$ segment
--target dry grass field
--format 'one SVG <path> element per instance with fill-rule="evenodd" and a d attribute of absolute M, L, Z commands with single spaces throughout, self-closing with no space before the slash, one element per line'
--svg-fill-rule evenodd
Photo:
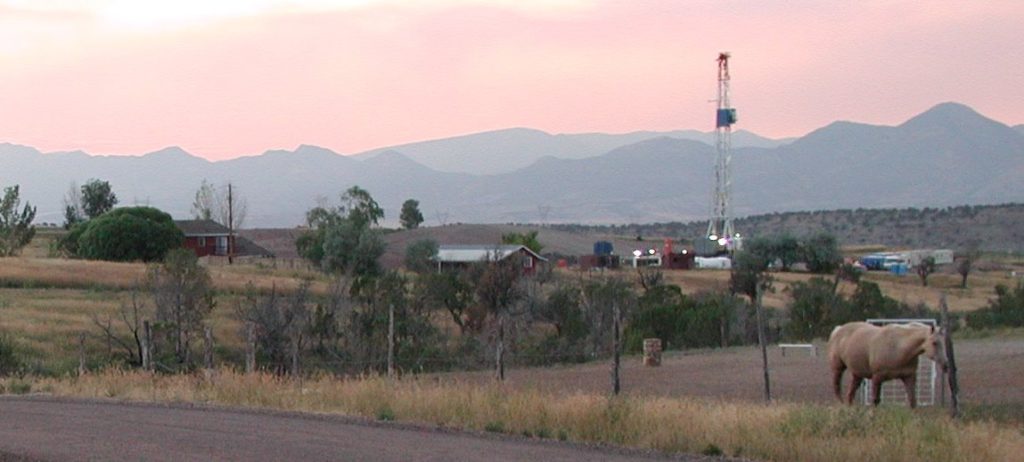
<path fill-rule="evenodd" d="M 76 378 L 0 380 L 2 389 L 70 396 L 165 402 L 187 402 L 361 416 L 372 419 L 405 421 L 448 428 L 516 434 L 526 437 L 601 443 L 671 452 L 721 454 L 765 460 L 794 461 L 999 461 L 1012 460 L 1024 450 L 1024 436 L 1019 429 L 990 422 L 954 421 L 934 412 L 914 412 L 898 407 L 867 408 L 797 404 L 781 402 L 768 405 L 733 400 L 631 395 L 612 398 L 603 393 L 572 391 L 548 391 L 540 388 L 437 380 L 425 376 L 394 380 L 378 377 L 339 379 L 324 376 L 295 380 L 263 374 L 240 374 L 232 370 L 222 369 L 199 374 L 165 376 L 113 370 Z"/>
<path fill-rule="evenodd" d="M 80 261 L 49 257 L 44 239 L 20 257 L 0 259 L 0 328 L 39 371 L 59 374 L 55 378 L 0 378 L 0 388 L 8 392 L 33 390 L 61 395 L 165 401 L 183 401 L 356 415 L 389 420 L 394 419 L 458 428 L 689 452 L 721 450 L 724 454 L 772 460 L 1004 460 L 1024 452 L 1023 414 L 1005 424 L 949 421 L 935 411 L 869 410 L 836 406 L 829 389 L 825 359 L 798 352 L 782 357 L 777 348 L 769 351 L 775 405 L 762 405 L 759 350 L 749 347 L 667 353 L 662 368 L 641 367 L 639 358 L 627 357 L 622 371 L 624 396 L 609 400 L 609 366 L 607 361 L 541 368 L 512 368 L 505 383 L 495 385 L 491 371 L 464 372 L 410 376 L 396 382 L 374 377 L 341 379 L 318 375 L 295 381 L 259 374 L 245 376 L 227 368 L 210 374 L 162 376 L 97 368 L 99 359 L 110 355 L 93 321 L 115 317 L 146 270 L 146 265 Z M 959 339 L 957 344 L 964 403 L 969 409 L 988 406 L 1016 410 L 1024 399 L 1024 333 L 1013 331 L 989 338 Z M 212 321 L 220 360 L 237 365 L 241 342 L 234 309 L 249 284 L 260 290 L 291 290 L 303 280 L 311 280 L 314 292 L 325 292 L 329 281 L 324 276 L 300 267 L 253 262 L 230 266 L 207 260 L 218 294 Z M 959 289 L 959 278 L 949 274 L 934 274 L 927 289 L 915 277 L 868 273 L 887 295 L 908 303 L 924 302 L 934 307 L 941 293 L 947 293 L 951 310 L 966 311 L 986 305 L 996 284 L 1012 284 L 1006 264 L 993 271 L 975 271 L 967 289 Z M 728 271 L 665 271 L 666 282 L 679 285 L 688 293 L 728 287 Z M 765 298 L 769 306 L 783 308 L 789 301 L 786 286 L 811 276 L 798 273 L 776 273 L 776 291 Z M 90 333 L 86 351 L 94 372 L 81 378 L 63 374 L 77 367 L 77 337 L 82 332 Z M 574 277 L 592 277 L 585 273 L 562 269 Z M 621 270 L 619 277 L 634 278 L 631 270 Z"/>

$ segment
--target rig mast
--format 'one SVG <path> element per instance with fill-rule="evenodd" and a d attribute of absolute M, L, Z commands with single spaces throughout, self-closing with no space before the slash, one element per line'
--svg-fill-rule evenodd
<path fill-rule="evenodd" d="M 739 234 L 734 230 L 730 204 L 731 182 L 731 141 L 732 125 L 737 121 L 736 110 L 730 106 L 730 78 L 728 62 L 731 55 L 727 52 L 721 52 L 717 60 L 718 66 L 718 94 L 716 116 L 716 160 L 714 168 L 715 183 L 712 195 L 711 215 L 705 237 L 709 240 L 710 247 L 715 249 L 714 253 L 737 249 L 740 243 Z"/>

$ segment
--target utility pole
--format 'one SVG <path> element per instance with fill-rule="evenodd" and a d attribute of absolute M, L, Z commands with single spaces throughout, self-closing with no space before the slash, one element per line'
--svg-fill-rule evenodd
<path fill-rule="evenodd" d="M 233 210 L 233 194 L 232 185 L 229 181 L 228 186 L 228 226 L 229 230 L 228 243 L 228 261 L 229 265 L 233 264 L 234 250 L 234 233 Z"/>

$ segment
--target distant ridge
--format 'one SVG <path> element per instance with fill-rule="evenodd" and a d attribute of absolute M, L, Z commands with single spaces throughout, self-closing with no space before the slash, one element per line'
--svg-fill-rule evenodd
<path fill-rule="evenodd" d="M 508 173 L 526 167 L 544 157 L 552 157 L 566 159 L 578 159 L 594 157 L 623 146 L 662 137 L 700 141 L 711 145 L 715 143 L 715 132 L 702 132 L 694 130 L 684 130 L 664 132 L 642 131 L 620 134 L 591 133 L 554 135 L 539 130 L 524 128 L 511 128 L 442 139 L 411 143 L 368 151 L 356 155 L 357 158 L 374 157 L 382 152 L 397 151 L 426 166 L 439 171 L 490 175 Z M 754 147 L 771 148 L 785 144 L 792 139 L 775 140 L 759 136 L 748 131 L 738 130 L 733 136 L 734 147 Z"/>
<path fill-rule="evenodd" d="M 59 223 L 62 219 L 62 198 L 73 181 L 80 185 L 92 177 L 110 181 L 122 205 L 147 204 L 162 208 L 177 218 L 188 218 L 195 192 L 203 179 L 219 184 L 231 183 L 249 202 L 249 227 L 292 227 L 303 224 L 305 211 L 320 203 L 336 203 L 340 194 L 353 184 L 366 188 L 385 209 L 385 223 L 396 225 L 401 203 L 416 198 L 428 223 L 639 223 L 699 220 L 708 215 L 714 148 L 705 142 L 665 136 L 634 135 L 640 139 L 596 155 L 581 157 L 603 143 L 620 142 L 633 135 L 552 135 L 524 128 L 427 142 L 439 150 L 456 141 L 489 146 L 493 140 L 507 140 L 476 159 L 501 163 L 503 154 L 527 150 L 535 159 L 527 165 L 504 173 L 460 173 L 440 171 L 403 149 L 382 149 L 372 155 L 343 156 L 325 148 L 307 145 L 214 163 L 171 146 L 142 156 L 88 156 L 80 152 L 43 154 L 31 147 L 0 142 L 0 186 L 21 185 L 22 200 L 38 207 L 37 221 Z M 734 215 L 743 216 L 786 211 L 899 207 L 936 207 L 1024 202 L 1024 137 L 1020 126 L 1009 127 L 956 103 L 942 103 L 894 127 L 845 122 L 832 123 L 795 140 L 766 147 L 739 147 L 734 150 Z M 579 150 L 551 152 L 552 140 Z"/>

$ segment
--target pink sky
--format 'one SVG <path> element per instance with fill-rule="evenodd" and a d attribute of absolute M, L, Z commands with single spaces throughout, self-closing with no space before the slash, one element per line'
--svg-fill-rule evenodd
<path fill-rule="evenodd" d="M 94 154 L 139 154 L 174 145 L 210 159 L 223 159 L 314 143 L 346 154 L 401 143 L 518 126 L 560 133 L 688 129 L 712 130 L 716 53 L 732 52 L 733 102 L 741 117 L 737 127 L 772 137 L 799 136 L 838 119 L 894 125 L 941 102 L 956 100 L 1006 124 L 1024 123 L 1024 3 L 1016 0 L 973 2 L 828 2 L 444 0 L 405 2 L 390 0 L 236 0 L 206 1 L 86 0 L 78 1 L 0 0 L 0 141 L 29 145 L 47 151 L 82 149 Z"/>

